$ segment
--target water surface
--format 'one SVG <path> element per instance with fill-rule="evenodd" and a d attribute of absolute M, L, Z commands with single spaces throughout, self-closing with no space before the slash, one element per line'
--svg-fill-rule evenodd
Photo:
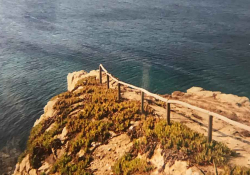
<path fill-rule="evenodd" d="M 83 69 L 87 71 L 98 68 L 100 62 L 113 74 L 122 80 L 145 88 L 156 93 L 170 93 L 177 90 L 184 91 L 193 86 L 200 86 L 209 90 L 215 90 L 250 97 L 250 0 L 244 0 L 160 0 L 104 0 L 73 0 L 69 1 L 63 0 L 14 0 L 10 1 L 0 0 L 0 148 L 4 147 L 6 143 L 14 140 L 18 146 L 24 147 L 30 130 L 35 120 L 39 118 L 47 101 L 52 97 L 66 90 L 66 77 L 69 72 L 77 71 Z"/>

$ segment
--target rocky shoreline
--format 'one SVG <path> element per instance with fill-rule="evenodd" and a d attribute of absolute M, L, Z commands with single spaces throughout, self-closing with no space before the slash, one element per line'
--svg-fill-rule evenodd
<path fill-rule="evenodd" d="M 233 120 L 241 122 L 250 125 L 249 121 L 250 103 L 248 98 L 244 97 L 240 97 L 230 94 L 225 94 L 218 92 L 207 91 L 198 87 L 194 87 L 189 89 L 188 89 L 186 93 L 177 91 L 172 93 L 171 95 L 163 95 L 166 97 L 173 99 L 177 99 L 218 113 L 228 117 Z M 122 157 L 133 145 L 126 133 L 119 133 L 110 132 L 110 140 L 106 143 L 101 145 L 97 142 L 92 142 L 90 149 L 93 149 L 94 159 L 89 168 L 93 170 L 94 174 L 112 174 L 111 168 L 118 159 Z M 29 174 L 33 175 L 51 172 L 54 163 L 64 155 L 69 148 L 67 140 L 69 139 L 70 135 L 68 130 L 65 126 L 58 135 L 54 136 L 62 145 L 59 149 L 53 149 L 50 155 L 44 160 L 42 160 L 41 165 L 37 169 L 32 168 L 29 154 L 25 155 L 21 162 L 17 163 L 14 172 L 15 175 L 24 174 Z M 214 138 L 231 146 L 230 148 L 234 150 L 241 149 L 238 153 L 241 154 L 241 158 L 235 158 L 231 161 L 233 165 L 245 161 L 244 166 L 248 166 L 250 163 L 250 149 L 248 145 L 243 143 L 246 141 L 250 141 L 248 132 L 229 126 L 223 122 L 219 121 L 215 121 L 215 126 L 216 130 L 224 133 L 224 138 L 222 138 L 216 133 Z M 162 149 L 158 146 L 157 146 L 148 162 L 156 168 L 149 174 L 167 174 L 168 172 L 172 172 L 172 174 L 200 174 L 201 171 L 196 166 L 190 167 L 186 161 L 176 161 L 169 167 L 161 155 Z M 206 129 L 204 129 L 204 125 L 206 116 L 197 112 L 174 105 L 172 111 L 173 120 L 183 123 L 192 128 L 196 125 L 198 126 L 194 129 L 198 132 L 206 135 Z M 94 70 L 88 73 L 84 71 L 75 72 L 68 74 L 67 80 L 68 84 L 68 92 L 72 92 L 83 89 L 78 84 L 79 80 L 89 77 L 94 76 L 98 79 L 99 71 Z M 56 117 L 57 111 L 54 106 L 58 103 L 59 98 L 55 96 L 44 108 L 44 114 L 35 122 L 34 127 L 39 125 L 44 121 L 49 121 Z M 140 94 L 135 90 L 123 86 L 122 91 L 122 97 L 129 100 L 140 100 Z M 164 117 L 165 113 L 164 105 L 159 105 L 149 102 L 155 100 L 149 97 L 145 97 L 149 104 L 155 111 L 155 115 L 159 117 Z M 128 131 L 136 127 L 138 123 L 131 121 L 131 123 Z M 52 130 L 55 125 L 52 121 L 47 128 L 46 132 Z M 81 150 L 76 154 L 80 158 L 85 155 L 85 150 Z M 212 171 L 213 167 L 208 166 L 202 168 L 207 171 Z M 116 88 L 116 83 L 111 81 L 111 88 Z M 239 141 L 233 145 L 231 143 L 236 137 Z M 70 113 L 79 112 L 78 108 Z M 187 122 L 187 117 L 191 121 Z M 230 137 L 229 134 L 231 134 L 234 138 Z M 105 77 L 103 81 L 105 82 Z"/>

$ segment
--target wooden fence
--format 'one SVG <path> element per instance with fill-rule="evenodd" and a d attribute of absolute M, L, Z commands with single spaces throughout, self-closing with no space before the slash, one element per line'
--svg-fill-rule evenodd
<path fill-rule="evenodd" d="M 134 89 L 141 91 L 141 109 L 143 113 L 144 111 L 144 94 L 146 94 L 149 96 L 153 97 L 166 103 L 167 109 L 166 114 L 167 112 L 167 123 L 170 124 L 170 104 L 177 104 L 181 105 L 190 109 L 196 110 L 200 112 L 202 112 L 208 115 L 209 126 L 208 127 L 208 141 L 211 142 L 212 140 L 212 131 L 213 117 L 215 117 L 228 123 L 234 126 L 236 126 L 245 130 L 250 131 L 250 127 L 246 125 L 232 120 L 226 117 L 216 113 L 200 108 L 178 100 L 172 100 L 164 98 L 156 94 L 154 94 L 142 88 L 137 87 L 133 85 L 120 81 L 114 77 L 104 68 L 102 64 L 100 64 L 99 69 L 100 83 L 102 83 L 102 71 L 104 71 L 107 77 L 107 88 L 109 88 L 109 83 L 110 78 L 117 82 L 118 86 L 118 100 L 122 99 L 121 98 L 120 87 L 122 85 L 127 86 Z"/>

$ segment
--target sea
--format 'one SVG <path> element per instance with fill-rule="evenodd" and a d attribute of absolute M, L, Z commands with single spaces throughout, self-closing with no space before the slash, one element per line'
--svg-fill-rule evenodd
<path fill-rule="evenodd" d="M 236 95 L 250 97 L 250 0 L 244 0 L 98 0 L 0 0 L 0 149 L 14 147 L 24 150 L 29 133 L 36 119 L 40 117 L 48 100 L 54 96 L 67 90 L 67 82 L 66 78 L 68 73 L 81 70 L 89 71 L 95 69 L 101 64 L 112 74 L 121 80 L 146 89 L 152 92 L 160 94 L 172 93 L 174 91 L 185 91 L 193 86 L 198 86 L 208 90 L 219 91 Z"/>

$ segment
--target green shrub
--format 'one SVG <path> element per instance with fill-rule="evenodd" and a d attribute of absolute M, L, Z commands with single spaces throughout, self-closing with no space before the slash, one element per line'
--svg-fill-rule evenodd
<path fill-rule="evenodd" d="M 125 154 L 123 157 L 118 160 L 112 168 L 113 172 L 117 175 L 125 175 L 134 174 L 135 172 L 139 174 L 140 173 L 141 173 L 145 174 L 153 169 L 153 166 L 148 164 L 145 159 L 135 158 L 133 160 L 132 155 L 128 154 Z"/>
<path fill-rule="evenodd" d="M 117 91 L 114 89 L 106 89 L 106 86 L 98 83 L 95 77 L 89 77 L 79 81 L 73 92 L 65 92 L 55 97 L 58 99 L 54 106 L 57 114 L 55 116 L 41 122 L 32 129 L 27 144 L 27 148 L 23 155 L 21 156 L 19 162 L 26 154 L 30 154 L 30 160 L 33 168 L 39 168 L 42 161 L 52 153 L 52 149 L 60 149 L 62 145 L 60 140 L 56 136 L 61 133 L 64 127 L 68 129 L 67 139 L 69 146 L 67 151 L 70 155 L 65 154 L 62 158 L 55 163 L 50 173 L 59 172 L 63 174 L 92 174 L 87 168 L 92 159 L 91 142 L 98 142 L 104 145 L 110 137 L 109 131 L 120 133 L 126 132 L 131 125 L 131 121 L 141 121 L 141 123 L 136 129 L 135 133 L 131 134 L 131 139 L 134 139 L 134 145 L 132 150 L 117 161 L 112 170 L 117 174 L 132 174 L 136 172 L 143 173 L 151 171 L 152 166 L 147 164 L 146 160 L 136 158 L 138 153 L 152 155 L 157 144 L 160 143 L 163 151 L 173 150 L 178 154 L 182 154 L 185 160 L 189 160 L 191 163 L 203 165 L 212 164 L 213 160 L 219 165 L 226 165 L 229 157 L 234 153 L 223 144 L 214 141 L 208 145 L 207 138 L 203 135 L 193 131 L 180 123 L 172 122 L 171 125 L 167 125 L 166 121 L 154 117 L 153 109 L 146 105 L 146 114 L 142 114 L 140 110 L 140 102 L 131 100 L 117 101 Z M 81 149 L 85 151 L 84 157 L 80 159 L 77 154 Z M 46 131 L 53 122 L 54 126 L 51 130 Z"/>

